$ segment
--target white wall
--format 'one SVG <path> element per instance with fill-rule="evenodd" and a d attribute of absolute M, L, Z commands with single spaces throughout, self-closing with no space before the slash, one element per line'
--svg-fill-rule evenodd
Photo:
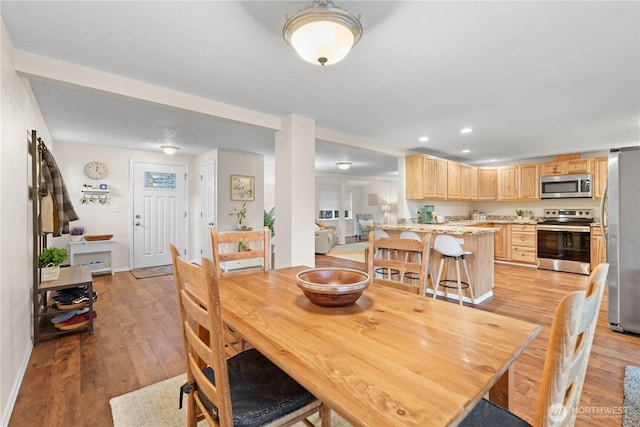
<path fill-rule="evenodd" d="M 13 64 L 14 47 L 3 20 L 1 24 L 0 95 L 0 293 L 0 425 L 7 426 L 32 348 L 32 301 L 31 297 L 33 282 L 31 204 L 27 195 L 31 180 L 30 158 L 27 137 L 34 128 L 53 151 L 50 135 L 35 100 L 28 81 L 17 76 Z"/>
<path fill-rule="evenodd" d="M 195 158 L 177 155 L 169 156 L 160 151 L 156 153 L 152 152 L 79 144 L 74 144 L 57 141 L 54 155 L 64 179 L 75 209 L 80 219 L 71 223 L 71 226 L 80 225 L 85 226 L 85 234 L 113 234 L 115 242 L 112 262 L 115 271 L 125 271 L 130 269 L 131 224 L 132 224 L 130 184 L 130 161 L 142 161 L 183 165 L 187 166 L 189 173 L 188 183 L 190 220 L 188 242 L 189 255 L 194 253 L 194 227 L 196 223 L 194 201 L 199 200 L 199 194 L 195 194 L 199 189 L 197 176 L 199 169 L 195 165 Z M 81 191 L 84 184 L 96 185 L 101 183 L 107 184 L 110 194 L 110 203 L 103 205 L 97 203 L 81 204 Z M 102 180 L 89 179 L 84 172 L 84 168 L 87 163 L 98 159 L 108 166 L 108 175 Z M 53 246 L 68 248 L 69 235 L 65 235 L 51 239 Z M 114 212 L 114 207 L 119 207 L 119 212 Z"/>

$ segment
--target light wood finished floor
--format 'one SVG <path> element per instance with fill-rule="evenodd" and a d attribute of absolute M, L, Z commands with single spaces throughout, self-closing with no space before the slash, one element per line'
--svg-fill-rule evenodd
<path fill-rule="evenodd" d="M 185 372 L 173 275 L 137 280 L 129 272 L 95 277 L 95 288 L 100 296 L 95 306 L 98 315 L 93 336 L 83 333 L 43 342 L 33 350 L 9 425 L 14 426 L 112 426 L 109 402 L 111 398 Z M 527 420 L 532 419 L 551 320 L 557 303 L 565 294 L 584 286 L 585 276 L 515 266 L 496 264 L 494 297 L 477 308 L 541 324 L 544 329 L 517 362 L 515 384 L 515 412 Z M 625 364 L 640 365 L 640 337 L 611 332 L 606 319 L 606 298 L 605 294 L 586 379 L 577 426 L 620 426 L 623 397 L 623 375 Z M 361 263 L 324 256 L 316 256 L 316 266 L 335 266 L 365 268 Z"/>

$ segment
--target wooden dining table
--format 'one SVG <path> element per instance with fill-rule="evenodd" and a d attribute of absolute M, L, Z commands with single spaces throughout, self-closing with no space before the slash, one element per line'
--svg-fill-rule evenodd
<path fill-rule="evenodd" d="M 539 325 L 448 302 L 408 293 L 371 283 L 360 298 L 353 304 L 345 307 L 321 307 L 310 302 L 296 285 L 296 274 L 310 267 L 291 267 L 265 272 L 225 277 L 220 282 L 222 313 L 226 323 L 263 354 L 351 424 L 367 426 L 439 426 L 456 425 L 468 414 L 482 397 L 488 394 L 491 400 L 507 408 L 511 407 L 514 362 L 540 331 Z"/>

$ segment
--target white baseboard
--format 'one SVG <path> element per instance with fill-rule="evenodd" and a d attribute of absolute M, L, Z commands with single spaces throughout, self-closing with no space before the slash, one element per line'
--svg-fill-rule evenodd
<path fill-rule="evenodd" d="M 4 427 L 8 426 L 16 400 L 27 368 L 31 353 L 33 349 L 32 341 L 29 341 L 29 345 L 24 359 L 17 374 L 16 379 L 11 389 L 10 395 L 9 395 L 5 409 L 2 415 L 2 421 L 1 425 Z"/>

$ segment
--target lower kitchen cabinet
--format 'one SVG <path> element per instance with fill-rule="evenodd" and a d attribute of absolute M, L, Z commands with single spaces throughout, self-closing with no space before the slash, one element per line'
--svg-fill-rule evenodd
<path fill-rule="evenodd" d="M 487 225 L 498 230 L 494 234 L 494 258 L 500 260 L 509 260 L 510 228 L 510 224 L 506 223 L 491 223 Z"/>
<path fill-rule="evenodd" d="M 515 223 L 511 225 L 511 255 L 510 260 L 514 262 L 533 264 L 537 264 L 537 243 L 536 224 L 515 224 Z"/>
<path fill-rule="evenodd" d="M 605 244 L 600 227 L 601 226 L 591 226 L 590 229 L 591 233 L 590 244 L 590 267 L 592 271 L 597 265 L 607 262 Z"/>

